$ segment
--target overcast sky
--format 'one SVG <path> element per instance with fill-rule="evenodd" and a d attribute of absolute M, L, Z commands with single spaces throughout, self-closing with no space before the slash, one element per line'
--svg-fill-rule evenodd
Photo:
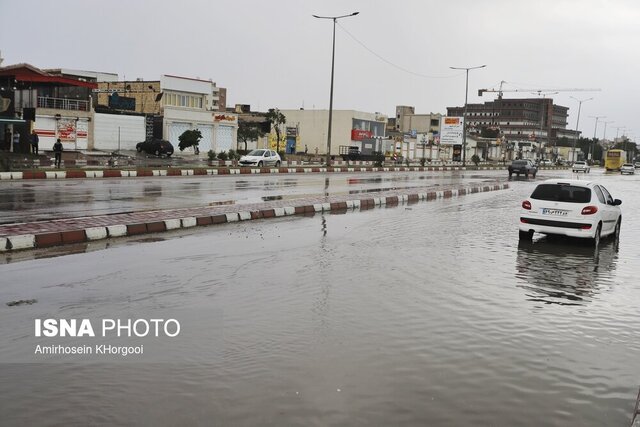
<path fill-rule="evenodd" d="M 582 104 L 579 129 L 592 138 L 596 121 L 589 116 L 606 116 L 598 126 L 598 138 L 603 138 L 603 121 L 608 121 L 607 138 L 615 137 L 617 126 L 626 127 L 628 136 L 640 137 L 638 97 L 640 93 L 640 2 L 633 0 L 438 0 L 352 0 L 225 0 L 138 1 L 134 0 L 93 1 L 89 0 L 0 0 L 0 47 L 5 65 L 25 62 L 41 68 L 66 68 L 119 73 L 120 78 L 157 80 L 162 73 L 211 79 L 228 90 L 228 107 L 237 103 L 250 104 L 254 110 L 279 109 L 327 109 L 329 104 L 332 22 L 313 18 L 311 14 L 340 15 L 358 11 L 360 15 L 340 20 L 336 30 L 336 51 L 334 109 L 351 109 L 395 115 L 395 105 L 414 105 L 417 113 L 446 112 L 446 106 L 464 105 L 465 74 L 448 68 L 487 65 L 484 69 L 469 72 L 469 103 L 493 100 L 495 93 L 477 97 L 478 88 L 497 88 L 504 79 L 504 89 L 545 89 L 600 88 L 599 92 L 563 92 L 545 95 L 570 108 L 569 128 L 576 127 L 578 99 L 595 98 Z M 526 91 L 504 94 L 522 98 L 539 96 Z"/>

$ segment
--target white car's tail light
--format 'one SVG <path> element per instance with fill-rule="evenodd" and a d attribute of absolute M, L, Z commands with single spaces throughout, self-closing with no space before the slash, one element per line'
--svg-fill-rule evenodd
<path fill-rule="evenodd" d="M 595 214 L 598 210 L 599 209 L 595 206 L 591 205 L 584 207 L 581 212 L 582 215 L 590 215 Z"/>
<path fill-rule="evenodd" d="M 531 203 L 527 200 L 526 200 L 522 202 L 522 208 L 527 210 L 531 210 Z"/>

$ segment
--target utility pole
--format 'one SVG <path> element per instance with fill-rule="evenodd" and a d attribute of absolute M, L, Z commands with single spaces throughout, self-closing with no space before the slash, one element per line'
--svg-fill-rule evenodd
<path fill-rule="evenodd" d="M 350 14 L 339 16 L 325 16 L 311 15 L 315 18 L 322 19 L 329 19 L 333 21 L 332 53 L 331 70 L 330 97 L 329 112 L 328 125 L 327 142 L 326 165 L 328 167 L 330 166 L 331 154 L 331 149 L 332 123 L 333 103 L 334 75 L 335 53 L 335 29 L 338 18 L 339 19 L 358 15 L 360 12 L 354 12 Z"/>
<path fill-rule="evenodd" d="M 466 72 L 465 100 L 463 116 L 463 133 L 462 162 L 463 160 L 462 166 L 465 167 L 466 165 L 466 130 L 467 126 L 466 121 L 467 110 L 468 98 L 468 82 L 469 70 L 478 69 L 486 67 L 486 64 L 481 66 L 469 67 L 449 67 L 450 69 L 459 70 L 465 70 Z"/>

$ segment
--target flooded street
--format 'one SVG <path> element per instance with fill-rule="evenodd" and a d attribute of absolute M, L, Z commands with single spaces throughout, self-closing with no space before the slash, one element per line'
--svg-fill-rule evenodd
<path fill-rule="evenodd" d="M 3 181 L 0 187 L 0 223 L 10 223 L 117 213 L 146 210 L 179 208 L 212 205 L 243 205 L 266 201 L 307 197 L 320 194 L 326 196 L 349 194 L 357 195 L 370 192 L 431 186 L 457 185 L 461 183 L 477 183 L 489 180 L 493 182 L 497 176 L 505 176 L 504 171 L 437 172 L 335 173 L 331 174 L 309 173 L 294 174 L 162 177 L 135 178 L 32 180 Z"/>
<path fill-rule="evenodd" d="M 584 178 L 600 181 L 614 197 L 622 199 L 623 222 L 620 242 L 605 239 L 597 251 L 579 242 L 534 237 L 534 244 L 519 244 L 517 226 L 520 204 L 540 180 L 513 179 L 508 190 L 343 214 L 320 214 L 227 224 L 204 229 L 165 233 L 153 239 L 124 239 L 103 250 L 0 264 L 0 412 L 3 425 L 103 425 L 336 426 L 340 425 L 505 426 L 620 426 L 629 424 L 640 384 L 640 309 L 640 196 L 640 175 L 624 177 L 593 172 Z M 170 361 L 116 359 L 108 363 L 20 363 L 19 354 L 33 351 L 33 318 L 127 318 L 180 318 L 190 311 L 208 328 L 196 332 L 188 343 L 181 342 Z M 9 308 L 7 301 L 38 301 Z M 576 176 L 561 170 L 557 176 Z"/>

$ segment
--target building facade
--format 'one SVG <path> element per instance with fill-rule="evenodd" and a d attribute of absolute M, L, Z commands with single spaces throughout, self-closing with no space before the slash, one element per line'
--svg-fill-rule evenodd
<path fill-rule="evenodd" d="M 529 153 L 530 157 L 551 158 L 558 158 L 558 144 L 561 139 L 573 140 L 579 137 L 579 132 L 567 128 L 568 112 L 568 107 L 555 105 L 552 98 L 537 98 L 507 99 L 499 97 L 498 99 L 480 104 L 467 104 L 466 125 L 468 133 L 486 137 L 502 138 L 506 144 L 511 144 L 515 152 Z M 464 113 L 464 106 L 460 107 L 447 107 L 447 116 L 453 116 L 462 117 Z"/>
<path fill-rule="evenodd" d="M 281 110 L 287 119 L 282 134 L 284 135 L 283 142 L 287 152 L 301 152 L 306 150 L 310 154 L 316 154 L 323 155 L 327 154 L 327 147 L 329 111 L 325 110 Z M 363 141 L 374 139 L 386 139 L 386 130 L 388 118 L 385 114 L 363 112 L 352 110 L 332 110 L 332 133 L 330 155 L 339 155 L 342 147 L 356 146 L 362 151 Z"/>
<path fill-rule="evenodd" d="M 160 80 L 112 81 L 100 82 L 97 97 L 97 111 L 108 113 L 123 113 L 134 116 L 139 113 L 145 116 L 146 137 L 162 138 L 168 140 L 177 148 L 180 136 L 185 130 L 198 129 L 203 137 L 199 143 L 200 154 L 204 156 L 210 149 L 219 152 L 235 148 L 238 122 L 235 114 L 226 112 L 223 107 L 226 102 L 226 89 L 217 87 L 213 81 L 172 75 L 162 75 Z M 221 88 L 224 94 L 221 104 L 220 94 Z"/>
<path fill-rule="evenodd" d="M 51 150 L 56 139 L 60 138 L 65 150 L 84 150 L 90 147 L 93 141 L 92 122 L 93 111 L 91 94 L 93 89 L 97 88 L 97 84 L 89 78 L 63 75 L 61 73 L 49 72 L 25 63 L 0 68 L 0 95 L 2 107 L 0 113 L 0 135 L 2 135 L 2 148 L 8 151 L 21 152 L 29 152 L 29 135 L 34 130 L 39 135 L 39 150 Z M 11 135 L 19 135 L 16 145 L 12 144 Z"/>

